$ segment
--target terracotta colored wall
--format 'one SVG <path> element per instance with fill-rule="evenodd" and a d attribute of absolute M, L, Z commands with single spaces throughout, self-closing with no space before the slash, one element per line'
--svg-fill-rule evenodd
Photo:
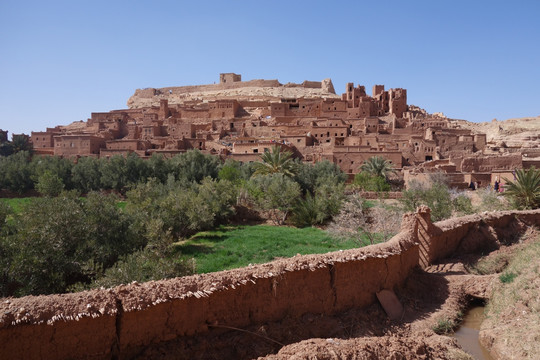
<path fill-rule="evenodd" d="M 306 313 L 336 313 L 350 308 L 367 306 L 375 301 L 375 293 L 383 289 L 391 289 L 402 284 L 415 266 L 425 265 L 467 247 L 468 240 L 482 235 L 489 237 L 505 236 L 515 232 L 516 218 L 528 224 L 540 223 L 540 211 L 491 213 L 482 215 L 474 215 L 432 224 L 429 220 L 429 208 L 421 207 L 416 213 L 404 215 L 403 231 L 386 243 L 363 248 L 317 255 L 300 256 L 245 268 L 140 284 L 134 283 L 110 289 L 49 296 L 32 296 L 16 299 L 2 299 L 0 306 L 0 359 L 85 358 L 128 358 L 134 356 L 147 346 L 185 336 L 207 333 L 213 325 L 241 327 L 281 319 L 287 315 L 300 316 Z"/>

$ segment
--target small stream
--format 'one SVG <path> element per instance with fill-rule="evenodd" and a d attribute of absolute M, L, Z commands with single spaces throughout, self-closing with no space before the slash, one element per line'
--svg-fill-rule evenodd
<path fill-rule="evenodd" d="M 493 360 L 493 359 L 487 350 L 479 343 L 479 332 L 481 324 L 484 319 L 484 306 L 474 306 L 467 311 L 462 323 L 458 329 L 453 335 L 464 350 L 478 360 Z"/>

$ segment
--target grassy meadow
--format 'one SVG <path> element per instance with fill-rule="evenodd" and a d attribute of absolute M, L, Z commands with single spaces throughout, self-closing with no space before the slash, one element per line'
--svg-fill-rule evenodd
<path fill-rule="evenodd" d="M 14 213 L 20 213 L 25 205 L 30 203 L 32 202 L 34 198 L 32 197 L 26 197 L 24 198 L 0 198 L 0 202 L 6 203 L 6 204 L 10 206 Z"/>
<path fill-rule="evenodd" d="M 213 231 L 200 232 L 189 239 L 175 244 L 175 250 L 185 256 L 194 257 L 196 261 L 198 273 L 205 273 L 247 266 L 251 264 L 265 263 L 278 258 L 292 257 L 298 254 L 307 254 L 322 253 L 359 247 L 359 243 L 352 240 L 348 241 L 340 241 L 330 238 L 324 231 L 312 227 L 299 229 L 299 228 L 257 225 L 253 226 L 223 226 Z"/>

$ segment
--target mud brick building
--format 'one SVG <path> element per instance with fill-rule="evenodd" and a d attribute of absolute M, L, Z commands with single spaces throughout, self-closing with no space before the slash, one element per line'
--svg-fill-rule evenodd
<path fill-rule="evenodd" d="M 495 173 L 523 167 L 518 155 L 510 160 L 483 155 L 486 144 L 486 135 L 457 127 L 454 121 L 439 114 L 430 114 L 415 106 L 407 104 L 407 90 L 401 88 L 385 90 L 384 85 L 374 85 L 369 96 L 364 86 L 348 83 L 341 97 L 335 93 L 331 80 L 281 84 L 276 80 L 257 80 L 243 81 L 240 74 L 222 73 L 217 84 L 175 87 L 138 89 L 128 101 L 128 109 L 92 113 L 87 121 L 48 129 L 43 132 L 32 132 L 31 139 L 38 153 L 67 157 L 100 156 L 135 153 L 144 158 L 157 154 L 169 156 L 193 149 L 242 161 L 257 161 L 259 155 L 275 143 L 289 149 L 304 162 L 331 161 L 352 177 L 365 160 L 373 156 L 383 156 L 397 168 L 406 170 L 409 178 L 427 171 L 446 171 L 460 182 L 465 182 L 465 173 Z"/>

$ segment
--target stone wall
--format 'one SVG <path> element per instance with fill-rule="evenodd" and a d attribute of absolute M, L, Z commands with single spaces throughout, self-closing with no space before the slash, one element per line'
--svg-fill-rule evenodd
<path fill-rule="evenodd" d="M 519 223 L 540 224 L 540 211 L 493 213 L 469 216 L 432 224 L 428 208 L 420 207 L 416 214 L 405 214 L 401 232 L 386 243 L 363 248 L 318 255 L 307 255 L 239 269 L 140 284 L 134 283 L 113 288 L 70 294 L 2 299 L 0 308 L 0 359 L 81 358 L 131 358 L 146 347 L 186 336 L 205 336 L 216 326 L 243 327 L 307 313 L 332 314 L 356 307 L 363 307 L 375 302 L 377 292 L 383 289 L 392 289 L 402 284 L 415 267 L 428 265 L 457 251 L 471 251 L 485 240 L 489 242 L 516 233 Z"/>

